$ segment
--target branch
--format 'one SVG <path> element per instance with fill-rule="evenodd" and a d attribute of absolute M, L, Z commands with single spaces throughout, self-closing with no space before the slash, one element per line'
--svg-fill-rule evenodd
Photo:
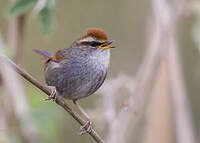
<path fill-rule="evenodd" d="M 51 95 L 51 90 L 46 86 L 42 84 L 21 68 L 8 58 L 4 56 L 1 56 L 0 54 L 0 59 L 1 63 L 3 61 L 7 62 L 15 69 L 17 73 L 21 75 L 23 78 L 27 80 L 35 86 L 41 90 L 49 96 Z M 55 101 L 55 102 L 66 110 L 80 125 L 84 125 L 85 121 L 86 120 L 83 120 L 77 112 L 76 112 L 67 104 L 63 98 L 59 97 L 57 97 Z M 98 135 L 96 131 L 92 129 L 90 133 L 89 133 L 92 138 L 98 143 L 105 143 L 102 138 Z"/>

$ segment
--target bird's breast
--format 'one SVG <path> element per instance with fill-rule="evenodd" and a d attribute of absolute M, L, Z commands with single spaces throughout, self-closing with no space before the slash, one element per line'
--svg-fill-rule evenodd
<path fill-rule="evenodd" d="M 90 58 L 88 60 L 92 67 L 93 65 L 96 69 L 97 67 L 97 70 L 101 70 L 101 69 L 103 70 L 108 68 L 110 60 L 110 51 L 108 50 L 100 50 L 100 51 L 88 57 Z"/>
<path fill-rule="evenodd" d="M 46 76 L 45 74 L 47 84 L 52 86 L 56 86 L 58 92 L 63 96 L 68 99 L 79 99 L 90 95 L 96 91 L 102 84 L 106 76 L 107 72 L 109 66 L 110 52 L 109 50 L 105 50 L 101 51 L 98 51 L 89 55 L 81 55 L 74 57 L 69 60 L 64 60 L 60 63 L 59 64 L 52 62 L 46 70 Z"/>

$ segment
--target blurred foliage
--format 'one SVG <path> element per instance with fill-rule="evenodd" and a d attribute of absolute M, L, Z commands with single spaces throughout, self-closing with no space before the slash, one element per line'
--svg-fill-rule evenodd
<path fill-rule="evenodd" d="M 43 76 L 41 61 L 39 57 L 34 55 L 32 49 L 36 48 L 41 49 L 45 49 L 51 51 L 55 51 L 59 49 L 68 47 L 72 41 L 83 33 L 88 27 L 99 27 L 104 29 L 108 33 L 109 37 L 117 41 L 117 48 L 112 51 L 111 66 L 109 76 L 115 76 L 122 72 L 134 76 L 141 62 L 146 45 L 146 22 L 150 12 L 149 11 L 151 1 L 135 1 L 129 0 L 125 2 L 123 1 L 108 1 L 104 0 L 100 1 L 84 1 L 80 0 L 76 1 L 71 0 L 67 1 L 56 1 L 56 7 L 54 0 L 18 0 L 17 2 L 12 4 L 8 12 L 9 17 L 12 17 L 31 12 L 37 19 L 27 19 L 26 32 L 24 47 L 24 61 L 25 69 L 35 77 L 41 81 Z M 92 140 L 87 136 L 79 137 L 76 133 L 79 127 L 71 117 L 56 105 L 54 103 L 41 101 L 46 97 L 36 88 L 26 82 L 26 93 L 31 107 L 32 117 L 37 126 L 45 142 L 51 143 L 58 142 L 89 142 Z M 195 123 L 200 134 L 200 121 L 199 123 L 200 116 L 199 111 L 200 107 L 199 100 L 199 94 L 200 90 L 199 86 L 200 82 L 200 74 L 194 74 L 197 70 L 194 69 L 199 67 L 199 56 L 190 34 L 194 22 L 194 18 L 188 18 L 179 25 L 179 30 L 181 53 L 183 61 L 184 73 L 188 90 L 193 107 Z M 7 1 L 1 1 L 0 4 L 1 12 L 0 21 L 1 31 L 6 38 L 6 35 L 8 23 L 2 15 L 8 3 Z M 54 21 L 54 15 L 56 15 L 57 24 L 54 35 L 48 40 L 43 40 L 42 35 L 38 35 L 39 30 L 35 23 L 39 22 L 43 33 L 48 34 L 52 32 Z M 90 97 L 79 102 L 87 109 L 96 106 L 94 101 L 99 100 L 97 94 Z M 5 52 L 12 55 L 12 51 L 5 48 Z M 106 132 L 99 132 L 102 134 Z M 14 136 L 12 142 L 14 143 Z"/>
<path fill-rule="evenodd" d="M 15 133 L 10 131 L 8 134 L 9 138 L 11 143 L 21 143 L 20 138 L 18 136 L 17 137 Z"/>
<path fill-rule="evenodd" d="M 15 2 L 9 10 L 9 13 L 8 11 L 9 16 L 15 16 L 25 14 L 29 9 L 30 11 L 30 9 L 33 5 L 37 3 L 38 0 L 19 0 Z"/>
<path fill-rule="evenodd" d="M 196 20 L 194 24 L 192 33 L 193 35 L 193 39 L 196 43 L 199 49 L 200 47 L 200 3 L 199 1 L 195 1 L 191 3 L 191 9 L 193 13 L 196 17 Z"/>
<path fill-rule="evenodd" d="M 40 134 L 44 141 L 49 143 L 60 142 L 60 139 L 63 137 L 60 137 L 62 129 L 62 123 L 67 120 L 63 113 L 64 111 L 60 110 L 62 109 L 54 103 L 50 101 L 44 101 L 44 99 L 46 95 L 42 92 L 40 92 L 35 86 L 34 88 L 31 84 L 27 84 L 29 85 L 26 85 L 26 91 L 29 103 L 31 105 L 32 109 L 31 111 L 32 119 L 37 125 Z"/>
<path fill-rule="evenodd" d="M 8 45 L 5 45 L 4 41 L 1 35 L 1 32 L 0 35 L 0 42 L 1 40 L 0 45 L 0 55 L 1 53 L 4 54 L 10 58 L 12 58 L 14 55 L 13 51 L 6 46 Z M 1 44 L 2 44 L 2 45 L 1 46 Z"/>
<path fill-rule="evenodd" d="M 9 57 L 11 58 L 14 57 L 14 54 L 12 50 L 8 48 L 5 48 L 5 54 Z"/>
<path fill-rule="evenodd" d="M 18 0 L 12 5 L 8 12 L 8 16 L 10 17 L 17 16 L 27 13 L 29 11 L 34 7 L 33 11 L 38 18 L 41 24 L 42 30 L 42 32 L 46 35 L 48 35 L 52 33 L 53 23 L 53 10 L 55 6 L 55 0 Z"/>
<path fill-rule="evenodd" d="M 42 28 L 43 33 L 48 35 L 49 34 L 52 32 L 53 22 L 53 2 L 51 1 L 47 1 L 43 8 L 41 9 L 39 13 L 39 17 Z"/>

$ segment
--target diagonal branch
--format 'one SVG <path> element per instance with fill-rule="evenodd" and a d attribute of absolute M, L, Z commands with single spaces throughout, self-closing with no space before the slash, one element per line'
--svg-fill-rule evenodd
<path fill-rule="evenodd" d="M 0 54 L 0 61 L 3 62 L 5 61 L 6 62 L 12 66 L 18 74 L 19 74 L 25 79 L 41 90 L 49 96 L 51 95 L 51 90 L 46 86 L 42 84 L 21 68 L 8 58 L 4 56 L 1 56 Z M 72 109 L 65 101 L 63 98 L 58 97 L 55 102 L 66 110 L 79 124 L 84 125 L 85 122 L 86 121 L 82 119 L 79 114 Z M 89 133 L 92 138 L 98 143 L 105 143 L 103 139 L 102 139 L 94 129 L 91 129 L 93 130 Z"/>

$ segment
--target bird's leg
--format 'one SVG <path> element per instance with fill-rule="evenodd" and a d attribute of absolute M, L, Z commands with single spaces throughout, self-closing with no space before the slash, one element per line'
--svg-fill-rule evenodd
<path fill-rule="evenodd" d="M 46 86 L 51 89 L 51 93 L 49 97 L 48 95 L 44 100 L 46 100 L 44 101 L 51 100 L 55 101 L 56 99 L 56 87 L 52 86 Z"/>
<path fill-rule="evenodd" d="M 81 126 L 80 129 L 80 135 L 82 135 L 88 132 L 89 134 L 92 130 L 92 128 L 91 124 L 92 124 L 91 120 L 89 116 L 85 111 L 80 105 L 77 101 L 78 100 L 73 100 L 73 102 L 76 106 L 81 112 L 85 117 L 87 121 L 84 123 L 85 124 Z"/>

